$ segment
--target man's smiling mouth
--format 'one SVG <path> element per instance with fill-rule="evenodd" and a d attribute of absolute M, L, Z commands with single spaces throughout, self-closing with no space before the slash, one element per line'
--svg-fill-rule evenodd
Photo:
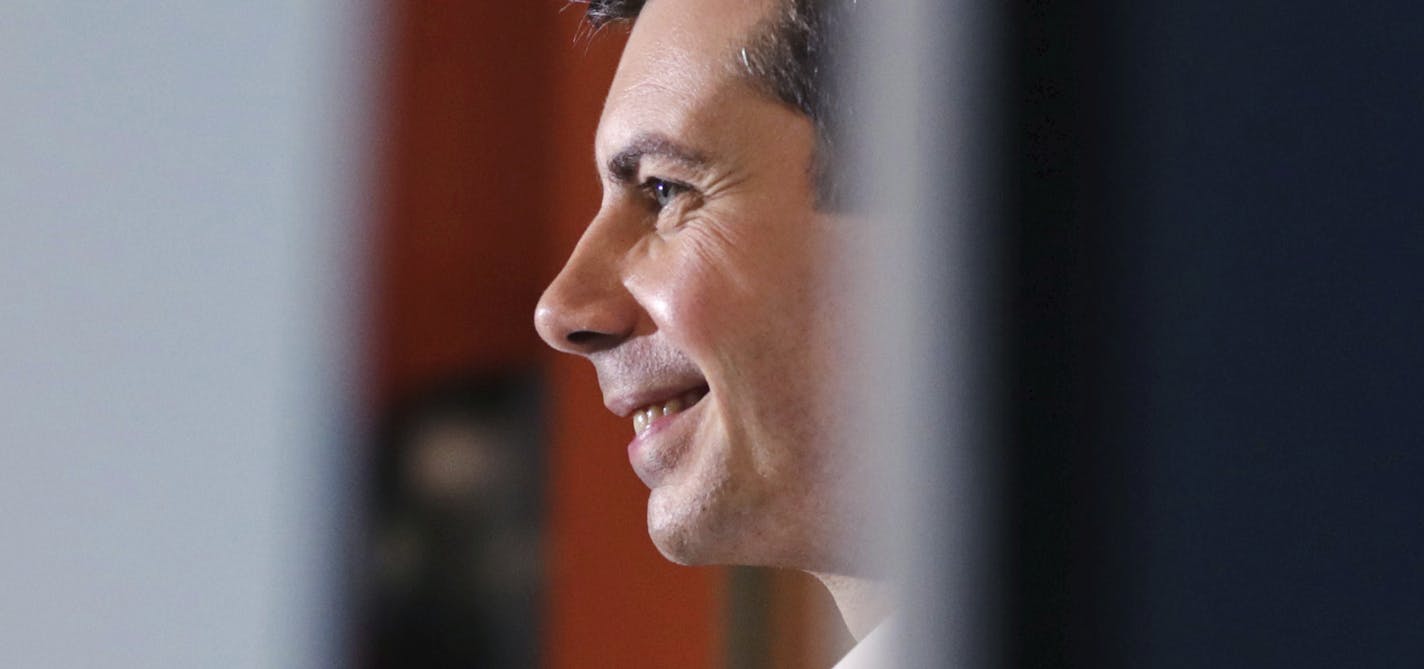
<path fill-rule="evenodd" d="M 648 405 L 634 411 L 632 417 L 635 435 L 641 435 L 653 425 L 658 419 L 672 416 L 697 404 L 708 392 L 708 388 L 704 386 L 696 388 L 664 402 Z"/>

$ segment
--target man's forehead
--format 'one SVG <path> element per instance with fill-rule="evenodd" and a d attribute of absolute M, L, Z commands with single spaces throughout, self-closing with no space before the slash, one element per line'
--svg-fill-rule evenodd
<path fill-rule="evenodd" d="M 691 51 L 719 52 L 752 32 L 756 25 L 766 19 L 783 0 L 649 0 L 635 21 L 625 52 L 635 50 L 646 43 L 660 50 L 679 45 Z"/>
<path fill-rule="evenodd" d="M 598 132 L 597 147 L 600 161 L 635 137 L 651 131 L 679 138 L 697 127 L 691 118 L 698 107 L 715 104 L 714 98 L 725 93 L 730 84 L 741 84 L 735 56 L 778 0 L 650 0 L 636 20 L 612 83 Z"/>

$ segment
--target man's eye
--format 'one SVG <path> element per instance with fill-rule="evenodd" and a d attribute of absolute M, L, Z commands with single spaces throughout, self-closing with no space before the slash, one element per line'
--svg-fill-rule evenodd
<path fill-rule="evenodd" d="M 644 182 L 643 187 L 656 204 L 659 211 L 675 201 L 677 197 L 687 192 L 689 188 L 685 185 L 653 177 L 648 179 Z"/>

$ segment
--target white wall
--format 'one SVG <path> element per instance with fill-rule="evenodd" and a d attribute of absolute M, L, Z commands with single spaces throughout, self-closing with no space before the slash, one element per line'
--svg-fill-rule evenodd
<path fill-rule="evenodd" d="M 338 541 L 351 505 L 349 422 L 353 309 L 360 282 L 352 261 L 359 259 L 367 72 L 371 72 L 370 8 L 327 0 L 219 2 L 95 2 L 24 0 L 0 5 L 0 667 L 300 667 L 334 665 L 342 625 Z"/>

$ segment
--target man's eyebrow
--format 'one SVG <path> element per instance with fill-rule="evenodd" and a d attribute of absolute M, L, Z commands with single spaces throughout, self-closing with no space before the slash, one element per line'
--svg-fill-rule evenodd
<path fill-rule="evenodd" d="M 636 181 L 642 159 L 646 157 L 656 157 L 676 162 L 693 169 L 700 169 L 705 167 L 709 161 L 703 154 L 679 143 L 664 135 L 654 133 L 638 135 L 608 160 L 606 165 L 607 173 L 620 182 L 629 183 Z"/>

